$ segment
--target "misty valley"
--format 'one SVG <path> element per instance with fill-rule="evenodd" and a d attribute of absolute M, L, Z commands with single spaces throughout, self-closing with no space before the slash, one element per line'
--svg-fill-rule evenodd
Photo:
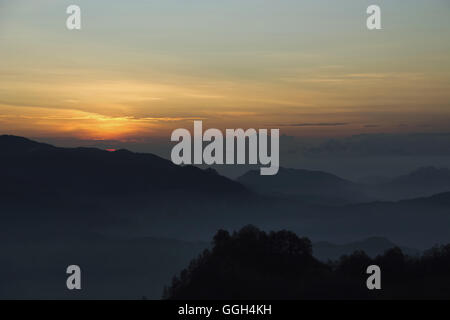
<path fill-rule="evenodd" d="M 325 270 L 330 266 L 320 264 L 329 260 L 338 261 L 343 256 L 362 249 L 371 260 L 393 248 L 399 247 L 403 255 L 419 259 L 424 252 L 437 244 L 450 243 L 450 214 L 450 175 L 447 171 L 433 168 L 422 168 L 410 174 L 376 186 L 355 183 L 325 172 L 281 168 L 276 176 L 261 176 L 258 171 L 250 171 L 235 180 L 220 175 L 213 169 L 201 169 L 191 166 L 179 166 L 158 156 L 121 150 L 110 152 L 93 148 L 61 148 L 14 136 L 0 136 L 2 170 L 0 242 L 2 273 L 0 296 L 24 298 L 145 298 L 159 299 L 174 277 L 207 249 L 213 251 L 212 240 L 220 229 L 236 231 L 251 224 L 267 232 L 288 230 L 301 237 L 308 237 L 312 241 L 309 259 Z M 65 267 L 78 264 L 83 271 L 84 289 L 76 292 L 65 290 L 60 285 L 66 281 Z M 417 195 L 414 199 L 401 200 L 404 194 Z M 366 283 L 364 278 L 355 283 Z M 391 200 L 396 194 L 399 200 Z"/>

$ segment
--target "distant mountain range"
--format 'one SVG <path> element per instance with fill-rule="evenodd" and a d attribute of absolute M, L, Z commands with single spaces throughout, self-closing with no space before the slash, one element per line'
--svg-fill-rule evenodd
<path fill-rule="evenodd" d="M 15 197 L 36 197 L 42 200 L 45 195 L 53 197 L 53 202 L 64 196 L 112 196 L 116 197 L 139 194 L 158 199 L 167 195 L 198 196 L 247 196 L 253 191 L 266 195 L 294 198 L 306 203 L 325 204 L 330 205 L 366 202 L 376 200 L 399 200 L 409 198 L 430 196 L 437 193 L 450 192 L 450 169 L 430 167 L 420 168 L 409 174 L 371 184 L 356 183 L 326 172 L 297 169 L 281 168 L 276 176 L 261 176 L 257 170 L 249 171 L 234 181 L 219 175 L 212 169 L 203 170 L 192 166 L 176 166 L 170 161 L 151 154 L 143 154 L 120 150 L 113 152 L 92 148 L 59 148 L 20 137 L 0 135 L 1 156 L 0 161 L 0 178 L 4 181 L 0 185 L 0 197 L 11 199 Z"/>
<path fill-rule="evenodd" d="M 430 166 L 431 167 L 422 167 L 408 174 L 397 177 L 391 180 L 377 185 L 375 190 L 384 198 L 394 200 L 419 197 L 430 196 L 434 194 L 446 192 L 450 192 L 450 170 L 446 168 L 438 168 Z"/>
<path fill-rule="evenodd" d="M 278 174 L 273 176 L 261 176 L 258 171 L 254 170 L 247 172 L 236 180 L 250 189 L 268 195 L 272 195 L 294 197 L 311 203 L 330 204 L 342 204 L 369 201 L 370 199 L 364 192 L 362 186 L 329 173 L 318 171 L 280 168 Z"/>
<path fill-rule="evenodd" d="M 358 203 L 379 200 L 389 200 L 394 201 L 411 198 L 430 196 L 437 193 L 450 192 L 450 170 L 445 168 L 422 167 L 408 174 L 389 179 L 388 178 L 374 177 L 364 179 L 367 183 L 360 182 L 356 183 L 325 172 L 297 169 L 280 168 L 278 175 L 267 177 L 261 177 L 256 170 L 247 172 L 236 180 L 250 189 L 263 194 L 294 197 L 318 204 L 335 204 Z"/>
<path fill-rule="evenodd" d="M 3 235 L 16 234 L 39 236 L 54 229 L 70 231 L 76 229 L 85 232 L 99 230 L 120 233 L 192 240 L 207 239 L 220 228 L 236 229 L 248 224 L 254 224 L 265 230 L 288 229 L 311 238 L 339 242 L 348 242 L 372 236 L 384 236 L 395 242 L 415 247 L 428 247 L 436 243 L 450 241 L 450 235 L 446 227 L 450 224 L 450 192 L 403 201 L 380 201 L 374 194 L 385 189 L 394 194 L 385 183 L 374 190 L 369 186 L 355 183 L 324 172 L 281 168 L 278 175 L 271 177 L 263 177 L 252 171 L 234 181 L 219 175 L 213 170 L 204 170 L 190 166 L 176 166 L 169 161 L 151 154 L 143 154 L 122 150 L 112 152 L 91 148 L 60 148 L 13 136 L 0 136 L 0 231 Z M 407 182 L 419 184 L 435 174 L 444 175 L 439 171 L 427 169 L 415 174 L 390 181 L 388 186 L 398 186 Z M 445 178 L 437 185 L 445 189 Z"/>

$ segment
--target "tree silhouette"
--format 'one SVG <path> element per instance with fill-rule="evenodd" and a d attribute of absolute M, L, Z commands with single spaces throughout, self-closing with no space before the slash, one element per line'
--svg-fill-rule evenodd
<path fill-rule="evenodd" d="M 267 233 L 249 225 L 232 234 L 224 230 L 219 230 L 214 237 L 211 250 L 206 250 L 189 264 L 179 275 L 173 278 L 172 284 L 164 289 L 163 298 L 168 299 L 370 299 L 389 298 L 394 299 L 417 298 L 450 298 L 450 245 L 432 248 L 421 257 L 412 258 L 404 255 L 400 248 L 394 248 L 387 251 L 382 255 L 372 258 L 362 251 L 356 251 L 349 255 L 342 256 L 338 261 L 323 263 L 313 257 L 311 240 L 304 238 L 300 238 L 294 233 L 285 230 Z M 380 266 L 382 273 L 382 290 L 369 291 L 366 286 L 367 275 L 366 270 L 368 266 L 374 264 Z"/>

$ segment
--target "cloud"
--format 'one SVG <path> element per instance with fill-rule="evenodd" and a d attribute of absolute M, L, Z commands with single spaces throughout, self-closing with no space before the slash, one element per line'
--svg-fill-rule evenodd
<path fill-rule="evenodd" d="M 350 124 L 351 123 L 341 122 L 324 122 L 320 123 L 304 123 L 284 124 L 278 124 L 278 126 L 284 127 L 288 126 L 289 127 L 321 127 L 328 126 L 332 127 L 337 126 L 345 126 Z"/>
<path fill-rule="evenodd" d="M 450 156 L 450 133 L 424 133 L 390 134 L 380 133 L 378 134 L 366 134 L 354 135 L 349 137 L 329 139 L 312 145 L 298 145 L 299 153 L 305 156 L 320 157 L 330 157 L 330 158 L 343 156 L 348 157 L 408 156 Z"/>
<path fill-rule="evenodd" d="M 354 73 L 318 74 L 320 75 L 315 74 L 308 77 L 303 76 L 303 77 L 294 76 L 281 78 L 283 80 L 289 82 L 323 83 L 341 83 L 348 82 L 355 83 L 363 81 L 384 81 L 388 80 L 407 81 L 417 81 L 425 79 L 425 75 L 421 73 L 405 72 L 392 72 L 390 73 Z"/>

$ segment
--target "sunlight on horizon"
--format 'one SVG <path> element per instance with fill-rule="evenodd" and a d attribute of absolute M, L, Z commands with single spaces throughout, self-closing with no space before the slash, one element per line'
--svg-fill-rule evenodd
<path fill-rule="evenodd" d="M 278 2 L 259 1 L 260 8 L 251 0 L 244 4 L 234 0 L 223 3 L 196 0 L 189 4 L 180 1 L 146 2 L 130 5 L 118 1 L 109 6 L 103 1 L 79 1 L 84 21 L 82 31 L 72 32 L 65 29 L 65 11 L 68 1 L 2 1 L 1 13 L 0 90 L 0 133 L 34 136 L 74 137 L 81 139 L 111 139 L 124 140 L 147 136 L 168 137 L 171 130 L 180 127 L 192 128 L 192 120 L 202 119 L 208 127 L 224 128 L 281 127 L 283 133 L 298 136 L 334 136 L 382 132 L 446 131 L 450 126 L 450 46 L 435 30 L 450 30 L 449 7 L 440 1 L 425 4 L 415 0 L 411 6 L 382 0 L 384 29 L 378 32 L 368 32 L 365 26 L 365 6 L 370 2 L 349 0 L 339 6 L 326 6 L 324 1 L 293 2 L 286 0 Z M 318 12 L 324 16 L 321 22 L 311 17 Z"/>

